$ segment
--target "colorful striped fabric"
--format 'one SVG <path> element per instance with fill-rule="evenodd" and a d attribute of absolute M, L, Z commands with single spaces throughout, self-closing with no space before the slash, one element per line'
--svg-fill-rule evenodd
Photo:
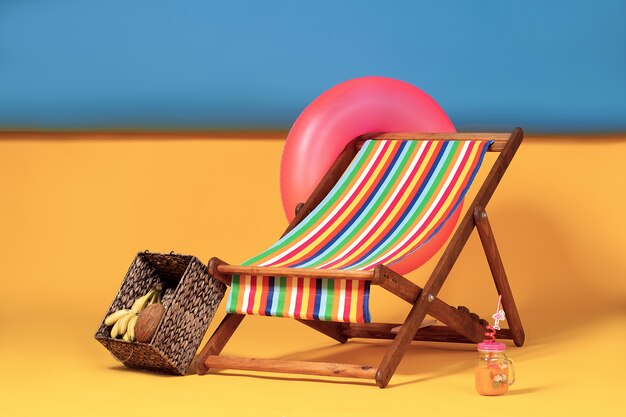
<path fill-rule="evenodd" d="M 370 270 L 380 264 L 391 265 L 419 249 L 437 233 L 459 205 L 471 184 L 491 141 L 371 141 L 365 143 L 336 185 L 319 205 L 301 223 L 268 249 L 242 264 L 271 267 Z M 227 303 L 227 312 L 359 323 L 371 321 L 369 310 L 369 282 L 355 280 L 294 277 L 233 276 L 231 290 Z"/>

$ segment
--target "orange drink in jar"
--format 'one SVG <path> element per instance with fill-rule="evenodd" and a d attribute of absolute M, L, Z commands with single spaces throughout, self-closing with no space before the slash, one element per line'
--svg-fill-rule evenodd
<path fill-rule="evenodd" d="M 504 343 L 485 341 L 478 345 L 479 356 L 476 363 L 475 374 L 475 386 L 478 393 L 482 395 L 493 396 L 505 394 L 508 390 L 509 386 L 513 384 L 515 380 L 515 375 L 512 360 L 505 355 L 506 346 Z"/>

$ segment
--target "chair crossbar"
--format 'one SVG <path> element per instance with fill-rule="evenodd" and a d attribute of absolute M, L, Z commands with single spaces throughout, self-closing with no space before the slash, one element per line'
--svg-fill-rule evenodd
<path fill-rule="evenodd" d="M 210 355 L 203 361 L 207 369 L 234 369 L 266 372 L 289 373 L 322 376 L 359 378 L 368 379 L 374 379 L 378 368 L 368 365 L 360 365 L 336 363 L 282 360 L 270 359 L 246 358 L 214 355 Z"/>
<path fill-rule="evenodd" d="M 502 152 L 510 136 L 510 133 L 431 133 L 409 132 L 397 132 L 395 133 L 371 133 L 363 135 L 357 138 L 356 146 L 359 150 L 365 140 L 454 140 L 458 141 L 479 140 L 489 140 L 493 141 L 492 145 L 488 148 L 489 152 Z"/>
<path fill-rule="evenodd" d="M 320 278 L 328 278 L 345 279 L 373 281 L 373 275 L 372 271 L 347 270 L 319 269 L 309 268 L 285 268 L 267 267 L 249 266 L 229 265 L 223 264 L 216 267 L 219 273 L 231 275 L 237 274 L 244 275 L 267 276 L 309 277 Z"/>

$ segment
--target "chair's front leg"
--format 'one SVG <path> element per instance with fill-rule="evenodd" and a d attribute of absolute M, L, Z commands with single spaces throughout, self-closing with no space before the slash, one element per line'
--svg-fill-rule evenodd
<path fill-rule="evenodd" d="M 222 351 L 226 344 L 232 336 L 245 316 L 244 314 L 232 313 L 227 313 L 226 315 L 216 330 L 203 348 L 196 361 L 196 372 L 199 374 L 205 374 L 208 370 L 204 362 L 209 355 L 217 355 Z"/>
<path fill-rule="evenodd" d="M 483 207 L 477 206 L 474 212 L 474 217 L 479 236 L 498 292 L 502 297 L 502 303 L 513 339 L 517 346 L 522 346 L 525 339 L 525 335 L 521 320 L 505 270 L 487 214 Z"/>
<path fill-rule="evenodd" d="M 376 383 L 381 388 L 386 387 L 405 353 L 409 345 L 415 336 L 419 328 L 425 317 L 429 304 L 429 294 L 422 291 L 417 301 L 413 306 L 406 319 L 378 368 L 376 375 Z"/>

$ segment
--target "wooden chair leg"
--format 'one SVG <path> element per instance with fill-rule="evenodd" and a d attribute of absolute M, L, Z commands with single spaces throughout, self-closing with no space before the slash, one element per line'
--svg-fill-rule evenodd
<path fill-rule="evenodd" d="M 516 346 L 522 346 L 524 342 L 525 336 L 521 320 L 514 299 L 495 240 L 486 212 L 483 207 L 477 206 L 474 212 L 474 217 L 476 225 L 487 259 L 498 292 L 502 297 L 502 302 L 503 308 L 506 314 L 506 320 L 512 333 L 513 339 Z"/>
<path fill-rule="evenodd" d="M 381 388 L 386 387 L 405 353 L 409 345 L 414 338 L 420 325 L 424 319 L 428 308 L 429 300 L 429 296 L 426 292 L 422 291 L 418 300 L 413 306 L 406 319 L 379 366 L 375 378 L 377 385 Z"/>
<path fill-rule="evenodd" d="M 196 372 L 201 375 L 207 372 L 208 368 L 205 364 L 205 360 L 212 355 L 219 355 L 245 316 L 244 314 L 231 313 L 227 313 L 225 317 L 204 347 L 196 360 Z"/>

